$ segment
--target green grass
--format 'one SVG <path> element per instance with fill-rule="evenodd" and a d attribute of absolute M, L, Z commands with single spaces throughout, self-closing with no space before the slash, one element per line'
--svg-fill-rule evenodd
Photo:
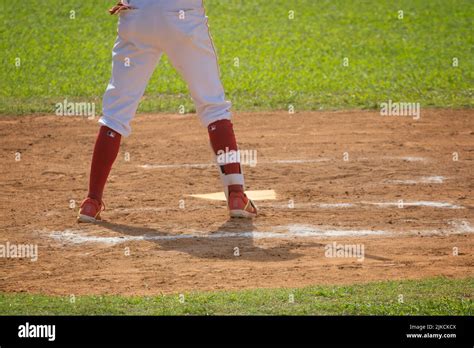
<path fill-rule="evenodd" d="M 207 0 L 206 5 L 213 36 L 218 50 L 223 82 L 228 96 L 237 110 L 287 109 L 290 103 L 298 110 L 353 108 L 374 108 L 385 100 L 420 102 L 423 107 L 473 107 L 473 92 L 474 38 L 472 34 L 474 2 L 470 0 L 369 0 Z M 0 47 L 2 67 L 0 71 L 0 114 L 53 113 L 55 103 L 65 100 L 95 102 L 98 109 L 110 75 L 111 51 L 116 32 L 116 19 L 105 11 L 115 2 L 102 0 L 32 0 L 12 1 L 0 0 Z M 184 83 L 165 58 L 152 78 L 140 108 L 142 112 L 177 112 L 179 105 L 184 104 L 189 112 L 194 110 Z M 21 58 L 21 67 L 14 66 L 16 57 Z M 349 67 L 342 66 L 344 57 L 349 58 Z M 398 10 L 404 10 L 404 19 L 398 19 Z M 296 12 L 292 21 L 288 16 L 290 9 Z M 69 19 L 71 9 L 75 11 L 76 19 Z M 459 61 L 459 67 L 452 67 L 454 57 Z M 239 58 L 240 66 L 234 67 L 234 58 Z"/>
<path fill-rule="evenodd" d="M 180 301 L 179 294 L 174 295 L 139 297 L 109 296 L 77 296 L 73 302 L 70 296 L 64 297 L 21 294 L 0 294 L 0 315 L 7 315 L 474 315 L 474 309 L 472 298 L 474 291 L 474 278 L 457 280 L 442 278 L 435 278 L 418 281 L 392 281 L 346 286 L 316 286 L 297 289 L 265 289 L 238 291 L 184 293 L 184 303 Z M 293 295 L 294 303 L 290 303 L 290 295 Z M 403 298 L 403 303 L 399 302 L 401 294 Z"/>

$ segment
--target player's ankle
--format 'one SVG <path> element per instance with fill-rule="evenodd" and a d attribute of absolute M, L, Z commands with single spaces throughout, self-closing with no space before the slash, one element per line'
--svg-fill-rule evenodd
<path fill-rule="evenodd" d="M 89 193 L 86 197 L 94 200 L 100 202 L 102 201 L 102 196 L 100 195 L 98 195 L 94 193 Z"/>

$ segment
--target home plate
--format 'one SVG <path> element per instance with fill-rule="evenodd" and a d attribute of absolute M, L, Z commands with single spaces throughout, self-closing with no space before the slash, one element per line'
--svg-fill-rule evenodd
<path fill-rule="evenodd" d="M 276 200 L 276 194 L 274 190 L 256 190 L 254 191 L 246 191 L 246 195 L 251 199 L 255 201 L 268 200 Z M 211 200 L 226 201 L 226 198 L 224 192 L 214 192 L 216 193 L 199 194 L 189 195 L 192 197 Z"/>

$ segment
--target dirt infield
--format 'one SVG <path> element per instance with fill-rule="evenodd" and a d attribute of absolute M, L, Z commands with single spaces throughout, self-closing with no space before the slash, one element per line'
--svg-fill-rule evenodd
<path fill-rule="evenodd" d="M 33 262 L 26 258 L 0 258 L 0 291 L 54 294 L 153 294 L 202 290 L 281 287 L 296 287 L 314 284 L 346 284 L 386 279 L 411 279 L 439 275 L 454 277 L 474 276 L 474 226 L 474 110 L 423 110 L 420 120 L 404 117 L 382 117 L 376 112 L 360 112 L 236 113 L 234 122 L 241 150 L 257 150 L 257 166 L 244 166 L 248 190 L 275 190 L 277 199 L 257 202 L 262 214 L 255 221 L 228 220 L 224 202 L 193 198 L 188 195 L 220 191 L 217 169 L 213 166 L 206 133 L 194 115 L 139 115 L 133 123 L 133 135 L 124 141 L 105 193 L 106 211 L 102 214 L 106 222 L 96 225 L 79 225 L 75 222 L 78 206 L 86 193 L 90 160 L 97 128 L 96 120 L 53 116 L 1 117 L 0 121 L 1 167 L 0 245 L 38 244 L 38 260 Z M 364 257 L 326 257 L 327 245 L 355 245 L 364 247 Z"/>

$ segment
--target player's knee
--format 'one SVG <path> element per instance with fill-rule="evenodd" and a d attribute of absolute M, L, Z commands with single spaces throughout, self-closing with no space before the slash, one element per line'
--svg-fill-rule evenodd
<path fill-rule="evenodd" d="M 208 104 L 202 107 L 197 107 L 197 112 L 200 118 L 203 125 L 207 127 L 212 123 L 220 120 L 231 119 L 231 113 L 230 109 L 231 107 L 231 103 L 227 101 L 215 104 Z"/>

